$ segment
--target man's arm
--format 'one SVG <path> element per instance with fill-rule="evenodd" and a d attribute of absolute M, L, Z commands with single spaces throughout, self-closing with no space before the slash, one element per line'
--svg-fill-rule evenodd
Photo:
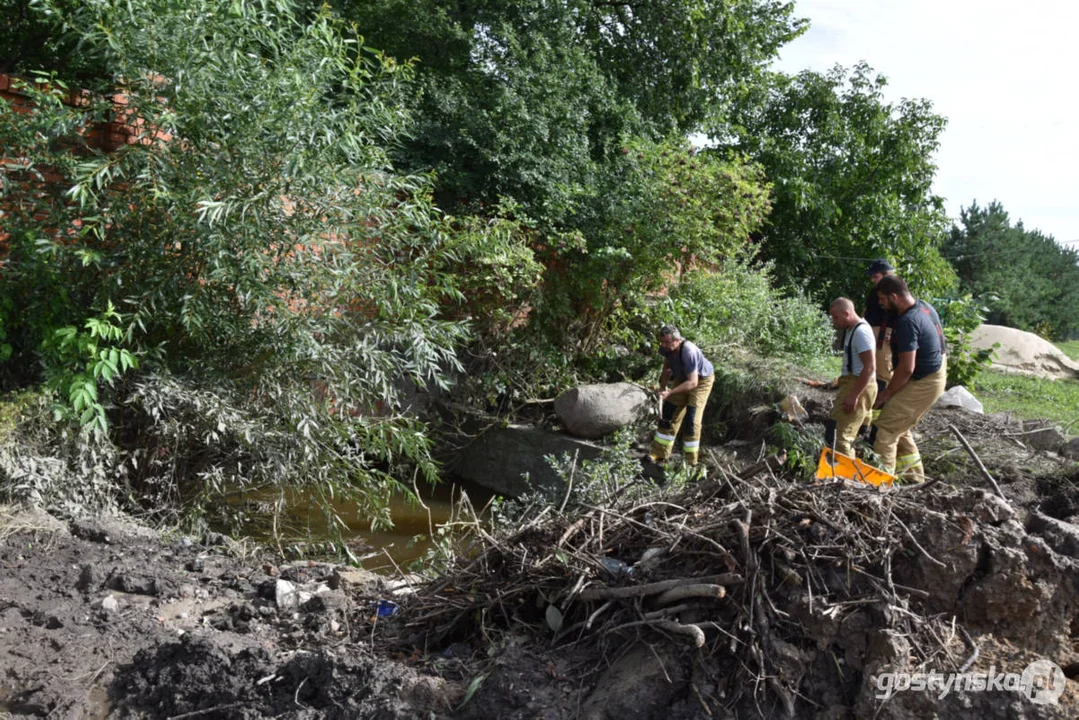
<path fill-rule="evenodd" d="M 915 368 L 916 350 L 899 353 L 898 360 L 891 379 L 885 389 L 879 395 L 873 407 L 877 408 L 883 406 L 888 400 L 902 389 L 909 381 Z"/>
<path fill-rule="evenodd" d="M 691 391 L 697 387 L 699 382 L 698 373 L 695 371 L 691 371 L 686 380 L 673 388 L 669 390 L 661 389 L 660 395 L 660 399 L 665 399 L 668 395 Z"/>
<path fill-rule="evenodd" d="M 875 350 L 871 345 L 871 348 L 858 354 L 863 364 L 863 368 L 856 383 L 849 394 L 843 399 L 843 407 L 845 412 L 849 414 L 853 412 L 858 400 L 870 383 L 875 381 Z"/>

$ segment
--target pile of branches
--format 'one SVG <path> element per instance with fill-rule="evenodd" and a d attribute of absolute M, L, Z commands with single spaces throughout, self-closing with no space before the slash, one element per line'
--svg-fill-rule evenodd
<path fill-rule="evenodd" d="M 978 653 L 968 634 L 957 639 L 954 619 L 924 614 L 918 609 L 930 593 L 895 581 L 892 560 L 940 563 L 919 543 L 910 525 L 926 512 L 923 491 L 912 487 L 882 491 L 843 483 L 815 484 L 781 475 L 762 462 L 752 471 L 718 470 L 713 476 L 682 491 L 580 506 L 572 513 L 549 506 L 511 532 L 491 534 L 475 524 L 480 550 L 432 583 L 419 588 L 404 610 L 398 633 L 423 637 L 429 649 L 524 626 L 556 645 L 591 643 L 606 651 L 613 644 L 662 637 L 697 648 L 716 661 L 727 659 L 733 691 L 756 706 L 794 717 L 801 674 L 791 670 L 791 648 L 811 648 L 822 639 L 806 628 L 806 618 L 842 619 L 849 612 L 872 609 L 879 628 L 891 637 L 903 635 L 916 664 L 945 659 L 968 668 Z M 964 664 L 965 646 L 975 653 Z"/>

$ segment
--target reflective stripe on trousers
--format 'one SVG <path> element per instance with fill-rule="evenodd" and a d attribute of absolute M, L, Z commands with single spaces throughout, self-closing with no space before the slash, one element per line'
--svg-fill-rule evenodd
<path fill-rule="evenodd" d="M 890 472 L 896 472 L 900 456 L 908 463 L 913 456 L 913 463 L 906 467 L 902 472 L 912 479 L 924 479 L 924 471 L 917 446 L 914 441 L 911 431 L 943 393 L 947 377 L 947 365 L 945 357 L 939 370 L 919 380 L 911 380 L 895 395 L 889 399 L 876 422 L 877 432 L 874 450 L 880 458 L 881 466 Z"/>
<path fill-rule="evenodd" d="M 921 457 L 919 453 L 915 453 L 897 456 L 896 464 L 894 474 L 898 475 L 902 475 L 913 470 L 917 473 L 916 467 L 921 465 Z M 924 468 L 920 474 L 924 476 Z"/>
<path fill-rule="evenodd" d="M 659 421 L 659 427 L 655 435 L 650 454 L 655 461 L 663 461 L 670 457 L 675 439 L 685 418 L 689 420 L 683 433 L 683 451 L 686 463 L 694 465 L 697 461 L 700 443 L 701 423 L 706 403 L 714 384 L 714 374 L 700 380 L 697 387 L 693 391 L 669 396 L 664 400 L 662 416 Z"/>

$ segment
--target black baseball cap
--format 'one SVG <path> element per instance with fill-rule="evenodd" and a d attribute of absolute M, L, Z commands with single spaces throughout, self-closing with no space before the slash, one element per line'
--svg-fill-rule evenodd
<path fill-rule="evenodd" d="M 866 275 L 871 276 L 877 273 L 885 273 L 894 271 L 894 267 L 885 259 L 878 259 L 871 262 L 866 271 Z"/>

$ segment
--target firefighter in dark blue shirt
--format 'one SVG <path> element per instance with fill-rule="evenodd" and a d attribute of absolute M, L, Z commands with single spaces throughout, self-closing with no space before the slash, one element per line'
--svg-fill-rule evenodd
<path fill-rule="evenodd" d="M 890 343 L 893 356 L 893 373 L 887 385 L 878 395 L 875 405 L 881 412 L 875 423 L 878 433 L 873 447 L 886 471 L 919 482 L 924 481 L 924 469 L 918 449 L 913 439 L 912 430 L 943 393 L 947 378 L 946 350 L 941 321 L 935 309 L 927 303 L 912 296 L 905 281 L 898 276 L 890 275 L 882 278 L 876 286 L 882 307 L 895 314 Z"/>

